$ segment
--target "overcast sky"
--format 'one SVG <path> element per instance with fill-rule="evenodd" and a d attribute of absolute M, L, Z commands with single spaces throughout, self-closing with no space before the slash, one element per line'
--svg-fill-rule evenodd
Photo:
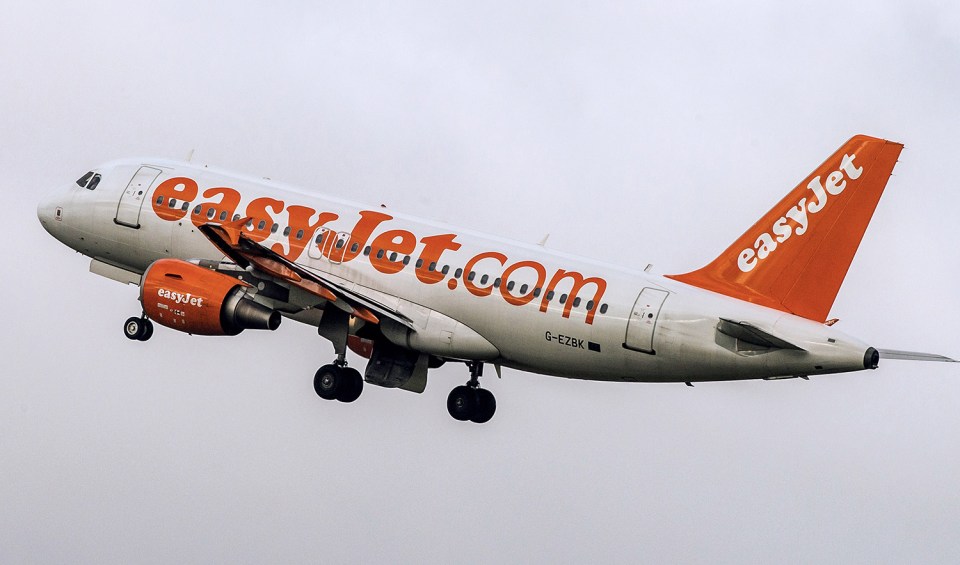
<path fill-rule="evenodd" d="M 550 234 L 549 247 L 664 273 L 686 272 L 708 262 L 850 136 L 860 132 L 906 143 L 904 151 L 832 312 L 843 330 L 875 346 L 960 355 L 957 158 L 960 151 L 960 11 L 955 2 L 706 3 L 510 2 L 455 3 L 195 2 L 95 2 L 24 2 L 6 7 L 0 26 L 0 182 L 6 230 L 0 395 L 0 563 L 341 562 L 955 563 L 960 561 L 960 367 L 887 361 L 876 371 L 789 381 L 701 384 L 614 384 L 565 380 L 505 370 L 502 380 L 484 377 L 499 402 L 496 417 L 483 427 L 455 422 L 445 411 L 446 394 L 467 379 L 466 368 L 448 365 L 432 373 L 424 395 L 369 386 L 352 406 L 322 401 L 312 392 L 312 372 L 333 359 L 333 348 L 308 327 L 287 321 L 278 331 L 225 338 L 190 337 L 161 327 L 147 344 L 124 338 L 122 321 L 140 312 L 136 289 L 88 273 L 88 261 L 44 233 L 34 212 L 40 197 L 112 158 L 145 155 L 195 160 L 529 242 Z"/>

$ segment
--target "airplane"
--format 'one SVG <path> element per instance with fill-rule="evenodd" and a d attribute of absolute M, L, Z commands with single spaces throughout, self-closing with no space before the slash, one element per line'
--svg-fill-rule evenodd
<path fill-rule="evenodd" d="M 941 355 L 877 349 L 837 330 L 829 314 L 848 269 L 904 145 L 859 134 L 840 147 L 713 261 L 692 272 L 660 276 L 530 245 L 205 166 L 157 158 L 116 160 L 95 168 L 38 205 L 38 220 L 53 237 L 91 259 L 91 272 L 138 287 L 143 312 L 126 320 L 123 333 L 131 340 L 146 341 L 154 334 L 154 323 L 189 334 L 231 336 L 247 329 L 276 330 L 283 317 L 317 327 L 318 334 L 333 343 L 335 360 L 314 373 L 314 390 L 322 399 L 353 402 L 361 395 L 364 383 L 420 393 L 426 388 L 428 372 L 447 362 L 465 362 L 470 379 L 450 392 L 446 405 L 453 419 L 487 423 L 497 410 L 494 394 L 479 385 L 485 365 L 562 377 L 602 381 L 694 383 L 708 381 L 797 378 L 878 368 L 881 359 L 954 361 Z M 347 364 L 347 349 L 368 360 L 363 374 Z"/>

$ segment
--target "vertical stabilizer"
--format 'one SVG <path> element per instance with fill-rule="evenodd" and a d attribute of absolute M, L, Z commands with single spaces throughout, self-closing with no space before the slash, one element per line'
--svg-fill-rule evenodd
<path fill-rule="evenodd" d="M 858 134 L 849 140 L 815 170 L 735 242 L 707 266 L 692 272 L 668 277 L 691 285 L 821 322 L 826 319 L 903 146 L 897 143 Z"/>

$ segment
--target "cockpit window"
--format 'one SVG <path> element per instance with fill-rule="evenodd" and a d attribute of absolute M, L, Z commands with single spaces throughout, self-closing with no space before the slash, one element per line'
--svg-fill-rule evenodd
<path fill-rule="evenodd" d="M 86 187 L 89 190 L 94 190 L 98 185 L 102 177 L 98 174 L 94 174 L 93 178 L 91 179 L 89 183 Z"/>
<path fill-rule="evenodd" d="M 81 187 L 86 187 L 86 186 L 90 179 L 94 174 L 91 170 L 85 174 L 76 181 L 76 184 Z"/>

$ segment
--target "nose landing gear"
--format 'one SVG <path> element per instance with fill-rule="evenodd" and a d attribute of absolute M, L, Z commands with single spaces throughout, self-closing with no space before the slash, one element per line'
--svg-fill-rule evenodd
<path fill-rule="evenodd" d="M 448 411 L 452 417 L 460 421 L 471 421 L 475 423 L 484 423 L 489 421 L 493 416 L 496 410 L 496 401 L 494 395 L 488 390 L 479 388 L 479 377 L 483 375 L 483 362 L 468 362 L 467 364 L 470 369 L 471 377 L 467 384 L 456 387 L 450 393 L 447 400 Z"/>

